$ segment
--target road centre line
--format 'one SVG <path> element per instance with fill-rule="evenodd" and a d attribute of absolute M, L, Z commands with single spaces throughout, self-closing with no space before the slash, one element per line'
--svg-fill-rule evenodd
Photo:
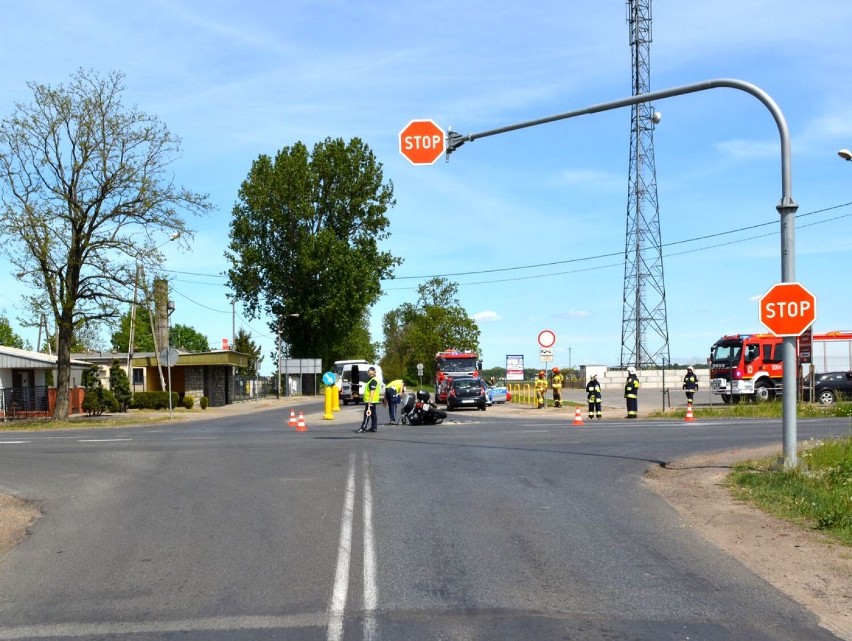
<path fill-rule="evenodd" d="M 111 439 L 78 439 L 78 442 L 106 442 L 127 441 L 132 441 L 132 438 L 113 438 Z"/>
<path fill-rule="evenodd" d="M 19 440 L 15 441 L 0 441 L 0 445 L 7 444 L 24 444 L 29 443 L 32 441 L 22 440 Z"/>
<path fill-rule="evenodd" d="M 327 641 L 341 641 L 343 637 L 345 611 L 346 607 L 351 563 L 355 502 L 357 490 L 356 485 L 357 457 L 353 452 L 350 457 L 338 549 L 338 555 L 333 589 L 330 602 L 327 635 Z M 362 623 L 363 627 L 362 640 L 367 641 L 375 641 L 380 638 L 376 613 L 378 606 L 376 546 L 373 522 L 373 498 L 367 453 L 362 453 L 361 472 L 363 479 L 363 618 Z"/>
<path fill-rule="evenodd" d="M 363 572 L 364 609 L 363 634 L 364 641 L 372 641 L 379 638 L 376 612 L 378 603 L 376 554 L 372 511 L 373 503 L 371 483 L 368 464 L 367 453 L 362 452 L 362 472 L 364 477 L 363 538 L 364 549 Z"/>
<path fill-rule="evenodd" d="M 327 641 L 341 641 L 343 633 L 343 620 L 346 603 L 351 553 L 352 528 L 355 494 L 355 454 L 351 453 L 350 457 L 338 549 L 337 563 L 329 611 L 329 618 L 327 632 Z"/>

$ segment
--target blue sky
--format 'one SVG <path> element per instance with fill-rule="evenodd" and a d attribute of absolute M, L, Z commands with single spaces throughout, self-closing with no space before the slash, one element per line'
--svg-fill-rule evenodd
<path fill-rule="evenodd" d="M 0 79 L 0 115 L 10 115 L 17 101 L 31 101 L 27 81 L 58 85 L 79 68 L 124 72 L 127 89 L 123 101 L 161 118 L 184 143 L 174 167 L 176 183 L 210 196 L 216 210 L 208 217 L 191 219 L 193 252 L 165 246 L 176 309 L 171 321 L 196 327 L 215 345 L 232 334 L 232 313 L 223 276 L 231 210 L 253 159 L 301 141 L 310 147 L 327 137 L 361 138 L 374 150 L 396 192 L 387 247 L 405 260 L 373 311 L 372 334 L 379 341 L 382 314 L 416 298 L 416 286 L 432 275 L 444 275 L 459 284 L 459 301 L 479 323 L 485 366 L 505 365 L 506 354 L 524 354 L 527 367 L 539 365 L 537 334 L 545 328 L 556 332 L 555 365 L 617 364 L 620 357 L 630 109 L 621 109 L 478 140 L 431 166 L 412 166 L 398 151 L 398 134 L 410 119 L 428 118 L 462 133 L 479 132 L 630 96 L 631 58 L 624 2 L 494 2 L 326 1 L 249 2 L 140 0 L 133 3 L 33 0 L 4 7 L 0 45 L 5 70 Z M 658 90 L 716 78 L 740 78 L 765 90 L 785 113 L 792 139 L 793 195 L 799 206 L 796 235 L 796 277 L 818 297 L 817 330 L 852 329 L 848 266 L 852 257 L 852 163 L 841 161 L 835 152 L 852 144 L 852 60 L 848 48 L 852 3 L 836 0 L 721 0 L 712 3 L 654 0 L 651 89 Z M 676 362 L 704 362 L 713 341 L 723 334 L 759 330 L 757 298 L 782 277 L 777 205 L 781 197 L 779 136 L 768 110 L 753 97 L 732 89 L 716 89 L 655 103 L 663 117 L 654 134 L 671 356 Z M 5 259 L 0 259 L 0 306 L 18 333 L 35 345 L 37 330 L 20 327 L 20 291 Z M 245 327 L 269 355 L 275 343 L 264 319 L 247 319 L 237 305 L 236 328 Z M 264 374 L 275 367 L 267 355 Z"/>

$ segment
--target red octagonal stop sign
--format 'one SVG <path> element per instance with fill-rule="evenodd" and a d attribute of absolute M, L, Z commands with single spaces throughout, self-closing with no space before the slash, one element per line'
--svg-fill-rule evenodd
<path fill-rule="evenodd" d="M 816 303 L 815 296 L 802 285 L 796 282 L 774 284 L 759 300 L 759 320 L 772 333 L 779 336 L 800 336 L 816 319 Z"/>
<path fill-rule="evenodd" d="M 400 153 L 413 164 L 417 165 L 424 164 L 432 164 L 445 152 L 445 133 L 433 120 L 412 120 L 400 133 Z"/>

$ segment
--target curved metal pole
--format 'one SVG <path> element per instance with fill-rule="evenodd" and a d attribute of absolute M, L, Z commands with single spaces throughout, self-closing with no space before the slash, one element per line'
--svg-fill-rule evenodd
<path fill-rule="evenodd" d="M 632 96 L 590 106 L 585 108 L 476 133 L 464 135 L 451 131 L 447 135 L 447 160 L 452 152 L 465 143 L 481 138 L 557 121 L 649 102 L 656 100 L 718 88 L 729 88 L 741 90 L 755 97 L 766 106 L 774 118 L 779 132 L 781 151 L 781 201 L 776 207 L 780 215 L 781 233 L 781 282 L 795 282 L 795 213 L 798 208 L 792 197 L 791 147 L 788 127 L 784 115 L 773 99 L 762 89 L 751 83 L 736 79 L 715 79 Z M 784 337 L 782 345 L 783 371 L 782 423 L 783 427 L 784 464 L 787 469 L 797 466 L 796 389 L 796 337 Z"/>

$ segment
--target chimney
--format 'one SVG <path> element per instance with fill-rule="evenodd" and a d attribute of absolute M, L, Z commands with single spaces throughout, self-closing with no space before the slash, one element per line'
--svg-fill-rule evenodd
<path fill-rule="evenodd" d="M 166 279 L 158 278 L 154 280 L 154 332 L 155 348 L 158 353 L 161 352 L 170 345 L 169 338 L 169 316 L 168 293 L 168 282 Z"/>

